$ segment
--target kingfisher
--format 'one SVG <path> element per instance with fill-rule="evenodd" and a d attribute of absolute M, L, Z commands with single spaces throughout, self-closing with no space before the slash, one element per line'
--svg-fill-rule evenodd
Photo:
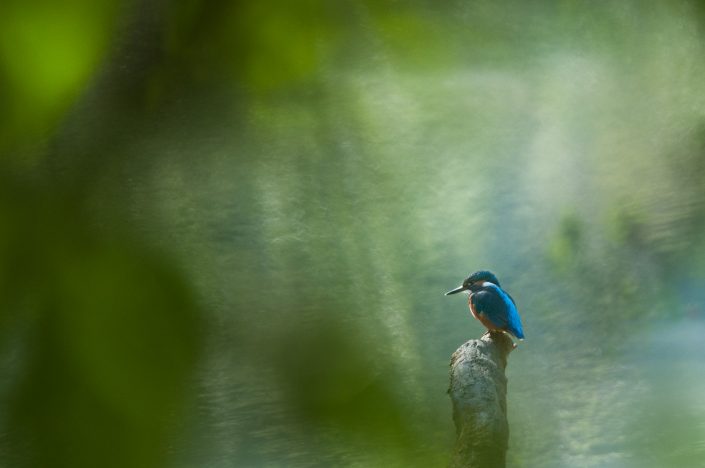
<path fill-rule="evenodd" d="M 446 293 L 448 295 L 464 292 L 469 293 L 468 304 L 473 317 L 480 321 L 488 330 L 488 332 L 499 331 L 508 333 L 520 340 L 525 339 L 519 314 L 514 301 L 501 287 L 498 279 L 491 271 L 481 270 L 472 274 L 458 287 Z"/>

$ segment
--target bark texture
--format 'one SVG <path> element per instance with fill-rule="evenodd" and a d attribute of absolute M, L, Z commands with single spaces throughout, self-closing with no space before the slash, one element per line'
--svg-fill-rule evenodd
<path fill-rule="evenodd" d="M 505 371 L 508 355 L 514 347 L 512 340 L 503 333 L 490 333 L 477 340 L 470 340 L 457 349 L 451 357 L 450 382 L 449 394 L 452 402 L 453 414 L 457 437 L 450 464 L 451 468 L 471 467 L 476 468 L 504 468 L 509 434 L 506 401 L 507 382 Z"/>

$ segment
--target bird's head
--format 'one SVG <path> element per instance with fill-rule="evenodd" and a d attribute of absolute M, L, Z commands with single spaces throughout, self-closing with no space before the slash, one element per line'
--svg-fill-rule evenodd
<path fill-rule="evenodd" d="M 492 272 L 485 270 L 482 270 L 475 272 L 465 279 L 460 286 L 446 293 L 446 295 L 454 294 L 465 291 L 469 291 L 471 292 L 479 289 L 484 282 L 490 282 L 498 286 L 501 286 L 496 276 Z"/>

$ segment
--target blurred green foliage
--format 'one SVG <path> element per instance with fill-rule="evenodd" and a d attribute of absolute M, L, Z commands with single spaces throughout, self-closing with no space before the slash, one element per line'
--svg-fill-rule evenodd
<path fill-rule="evenodd" d="M 0 365 L 6 377 L 0 385 L 0 464 L 11 466 L 436 466 L 445 464 L 454 433 L 446 393 L 448 357 L 460 343 L 483 332 L 467 315 L 464 305 L 441 295 L 473 269 L 492 268 L 519 303 L 528 338 L 510 360 L 510 463 L 516 466 L 689 466 L 701 461 L 704 409 L 695 397 L 705 382 L 685 366 L 704 351 L 696 333 L 663 341 L 703 325 L 705 267 L 705 105 L 702 7 L 699 2 L 503 2 L 214 0 L 10 2 L 0 5 Z"/>
<path fill-rule="evenodd" d="M 196 1 L 180 2 L 167 12 L 169 20 L 165 27 L 165 49 L 173 64 L 186 74 L 186 79 L 208 80 L 213 72 L 220 73 L 252 92 L 269 92 L 283 86 L 290 86 L 313 78 L 325 54 L 333 45 L 334 34 L 332 17 L 334 5 L 318 0 L 291 2 L 280 0 L 270 0 L 262 2 L 208 2 Z"/>
<path fill-rule="evenodd" d="M 107 52 L 109 41 L 114 29 L 119 3 L 111 0 L 97 1 L 74 0 L 58 3 L 46 0 L 27 2 L 16 0 L 7 0 L 0 7 L 0 100 L 3 104 L 3 118 L 0 127 L 0 152 L 15 149 L 18 144 L 26 145 L 42 138 L 53 129 L 96 72 Z"/>
<path fill-rule="evenodd" d="M 0 254 L 3 264 L 1 281 L 3 320 L 0 332 L 9 355 L 2 368 L 11 378 L 3 387 L 3 427 L 12 445 L 3 447 L 4 462 L 16 466 L 94 466 L 99 459 L 101 466 L 156 466 L 166 459 L 166 448 L 174 418 L 186 395 L 187 382 L 198 355 L 200 318 L 190 290 L 168 264 L 122 232 L 119 225 L 96 227 L 80 208 L 80 203 L 65 194 L 31 184 L 20 186 L 5 177 L 0 197 Z"/>

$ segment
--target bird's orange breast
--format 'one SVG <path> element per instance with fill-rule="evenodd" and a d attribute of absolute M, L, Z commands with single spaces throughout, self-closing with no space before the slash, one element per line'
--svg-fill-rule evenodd
<path fill-rule="evenodd" d="M 471 313 L 475 319 L 480 320 L 480 319 L 477 313 L 474 308 L 472 301 L 472 295 L 469 295 L 468 298 L 468 305 L 471 312 Z"/>

